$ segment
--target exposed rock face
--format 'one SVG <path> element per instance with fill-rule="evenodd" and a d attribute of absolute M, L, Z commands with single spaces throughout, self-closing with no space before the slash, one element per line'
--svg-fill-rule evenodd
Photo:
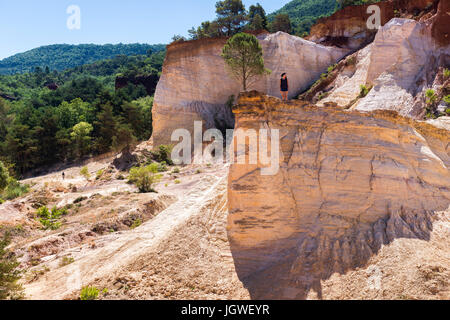
<path fill-rule="evenodd" d="M 321 18 L 312 28 L 308 39 L 317 43 L 348 48 L 355 50 L 359 49 L 373 40 L 378 30 L 368 27 L 367 23 L 374 12 L 368 9 L 371 4 L 366 5 L 350 6 L 338 11 L 330 17 Z M 396 16 L 419 17 L 427 10 L 433 8 L 439 0 L 392 0 L 380 2 L 375 4 L 380 10 L 380 21 L 382 27 Z"/>
<path fill-rule="evenodd" d="M 367 21 L 372 14 L 367 12 L 369 5 L 363 5 L 361 6 L 350 6 L 338 11 L 330 17 L 322 18 L 312 27 L 308 40 L 323 44 L 332 45 L 349 48 L 355 50 L 372 41 L 378 29 L 369 29 L 367 25 Z M 380 7 L 381 21 L 381 25 L 384 25 L 394 17 L 394 5 L 390 2 L 383 2 L 376 4 Z"/>
<path fill-rule="evenodd" d="M 203 120 L 206 128 L 216 127 L 229 128 L 234 127 L 234 119 L 230 108 L 225 105 L 232 95 L 237 96 L 240 90 L 240 83 L 229 76 L 225 68 L 224 62 L 220 54 L 227 39 L 222 38 L 175 43 L 168 47 L 166 58 L 163 68 L 163 73 L 156 89 L 153 111 L 154 145 L 170 143 L 170 138 L 174 129 L 183 128 L 192 131 L 195 120 Z M 290 97 L 294 97 L 307 88 L 331 65 L 347 54 L 349 50 L 322 46 L 288 34 L 279 32 L 275 34 L 262 34 L 257 36 L 263 48 L 266 67 L 272 70 L 272 74 L 259 80 L 253 88 L 265 93 L 275 96 L 280 96 L 279 89 L 280 75 L 284 72 L 288 73 L 290 84 Z"/>
<path fill-rule="evenodd" d="M 450 204 L 450 176 L 449 131 L 403 117 L 391 111 L 377 111 L 370 113 L 309 106 L 301 102 L 282 103 L 277 99 L 253 92 L 241 95 L 238 106 L 233 109 L 236 116 L 236 128 L 249 129 L 271 128 L 280 130 L 280 172 L 274 176 L 261 176 L 260 171 L 261 165 L 233 164 L 230 169 L 228 198 L 229 214 L 229 237 L 237 273 L 250 292 L 253 299 L 304 299 L 312 288 L 321 296 L 320 280 L 326 279 L 336 272 L 342 273 L 363 265 L 384 245 L 398 238 L 429 239 L 434 212 L 447 209 Z"/>
<path fill-rule="evenodd" d="M 424 93 L 433 83 L 440 68 L 447 66 L 450 62 L 450 46 L 443 47 L 431 37 L 431 24 L 421 23 L 414 20 L 395 18 L 379 30 L 373 43 L 355 54 L 355 65 L 351 65 L 342 72 L 328 89 L 328 96 L 319 102 L 319 105 L 325 105 L 332 102 L 340 106 L 350 106 L 354 109 L 364 111 L 380 109 L 394 110 L 405 116 L 417 118 L 423 115 L 425 103 Z M 367 96 L 357 101 L 361 84 L 373 88 Z"/>
<path fill-rule="evenodd" d="M 450 1 L 441 0 L 439 3 L 437 14 L 433 21 L 432 32 L 432 36 L 437 42 L 443 46 L 450 46 L 450 32 L 449 28 L 450 22 Z"/>

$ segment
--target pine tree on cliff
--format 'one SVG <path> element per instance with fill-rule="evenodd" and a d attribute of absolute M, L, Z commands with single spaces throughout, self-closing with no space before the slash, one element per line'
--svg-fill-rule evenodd
<path fill-rule="evenodd" d="M 216 3 L 217 22 L 218 22 L 222 30 L 226 35 L 230 36 L 240 31 L 244 25 L 247 19 L 246 11 L 244 6 L 241 0 L 223 0 Z"/>
<path fill-rule="evenodd" d="M 231 75 L 242 83 L 243 91 L 247 91 L 247 89 L 260 76 L 271 73 L 271 71 L 265 68 L 264 65 L 263 53 L 262 48 L 256 37 L 252 35 L 244 33 L 239 33 L 228 40 L 222 51 L 222 57 L 223 57 Z"/>
<path fill-rule="evenodd" d="M 251 5 L 249 9 L 248 18 L 251 29 L 255 30 L 259 30 L 266 29 L 268 24 L 266 13 L 263 7 L 258 3 L 255 5 Z"/>
<path fill-rule="evenodd" d="M 292 31 L 292 26 L 291 21 L 289 15 L 285 14 L 278 14 L 273 22 L 271 26 L 271 30 L 272 32 L 276 32 L 281 31 L 287 33 L 291 33 Z"/>

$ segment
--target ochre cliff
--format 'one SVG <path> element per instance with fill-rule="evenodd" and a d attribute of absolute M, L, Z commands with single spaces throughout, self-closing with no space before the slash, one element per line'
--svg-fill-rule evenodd
<path fill-rule="evenodd" d="M 233 110 L 236 117 L 236 129 L 254 129 L 267 128 L 280 130 L 280 171 L 274 176 L 263 176 L 260 171 L 261 165 L 231 164 L 229 176 L 228 205 L 229 209 L 228 233 L 237 273 L 254 299 L 304 299 L 311 289 L 321 295 L 321 280 L 327 279 L 334 273 L 343 273 L 363 265 L 385 245 L 397 238 L 409 238 L 427 240 L 432 229 L 435 211 L 446 210 L 450 204 L 450 131 L 403 117 L 394 112 L 381 110 L 368 113 L 331 108 L 310 106 L 302 102 L 283 103 L 278 99 L 252 92 L 241 95 L 238 104 Z"/>
<path fill-rule="evenodd" d="M 369 28 L 367 23 L 374 14 L 374 10 L 368 10 L 371 4 L 366 5 L 350 6 L 338 11 L 329 17 L 321 18 L 312 28 L 310 34 L 307 39 L 321 44 L 334 45 L 341 47 L 350 48 L 354 50 L 359 49 L 363 46 L 371 42 L 378 30 L 375 28 Z M 429 12 L 431 12 L 436 9 L 438 0 L 391 0 L 379 2 L 375 4 L 380 10 L 380 23 L 382 27 L 394 17 L 403 17 L 419 19 Z"/>
<path fill-rule="evenodd" d="M 174 129 L 182 128 L 192 131 L 195 120 L 203 120 L 206 128 L 216 127 L 225 128 L 233 128 L 234 120 L 230 109 L 226 104 L 231 95 L 237 96 L 240 91 L 240 83 L 228 75 L 223 59 L 220 55 L 227 38 L 216 38 L 184 42 L 171 44 L 168 48 L 162 74 L 156 90 L 153 111 L 154 145 L 170 143 L 171 135 Z M 251 88 L 275 96 L 280 96 L 279 89 L 280 74 L 287 71 L 290 83 L 290 96 L 294 97 L 307 88 L 331 65 L 347 54 L 349 50 L 332 47 L 325 47 L 285 33 L 279 32 L 275 34 L 261 34 L 257 36 L 263 48 L 265 62 L 265 66 L 272 71 L 271 75 L 262 78 Z"/>
<path fill-rule="evenodd" d="M 442 70 L 450 65 L 450 46 L 444 46 L 431 36 L 433 24 L 409 19 L 394 18 L 379 30 L 373 43 L 353 55 L 352 59 L 353 63 L 349 63 L 340 71 L 334 81 L 325 88 L 319 94 L 326 97 L 317 102 L 322 106 L 330 103 L 344 107 L 365 111 L 381 109 L 394 110 L 405 116 L 416 118 L 423 118 L 426 102 L 425 93 L 427 89 L 432 88 L 438 93 L 443 85 L 442 76 Z M 369 88 L 373 87 L 368 95 L 360 99 L 361 84 Z M 438 19 L 439 15 L 435 15 L 434 20 Z"/>

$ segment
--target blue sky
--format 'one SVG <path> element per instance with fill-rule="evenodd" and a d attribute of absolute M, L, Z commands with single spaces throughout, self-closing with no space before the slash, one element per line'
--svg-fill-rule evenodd
<path fill-rule="evenodd" d="M 168 43 L 174 34 L 187 35 L 187 30 L 194 26 L 198 26 L 202 21 L 215 19 L 215 0 L 127 0 L 123 1 L 115 0 L 18 0 L 10 1 L 0 0 L 0 59 L 43 45 L 66 43 L 70 44 L 91 43 L 99 44 L 112 43 Z M 81 30 L 69 30 L 66 23 L 69 16 L 66 11 L 70 5 L 77 5 L 81 10 Z M 270 13 L 280 8 L 291 0 L 243 0 L 247 8 L 252 4 L 258 2 Z"/>

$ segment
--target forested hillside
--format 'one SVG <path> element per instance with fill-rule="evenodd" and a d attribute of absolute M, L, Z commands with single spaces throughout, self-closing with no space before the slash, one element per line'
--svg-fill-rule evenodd
<path fill-rule="evenodd" d="M 34 68 L 39 67 L 43 69 L 47 67 L 51 70 L 55 70 L 59 71 L 70 68 L 95 62 L 101 60 L 113 58 L 118 55 L 142 55 L 147 54 L 149 50 L 152 52 L 163 51 L 166 47 L 162 45 L 135 44 L 99 45 L 89 44 L 75 45 L 59 44 L 40 47 L 35 49 L 6 58 L 0 61 L 0 74 L 10 74 L 32 72 Z"/>
<path fill-rule="evenodd" d="M 293 0 L 280 9 L 276 11 L 268 16 L 269 21 L 273 21 L 278 14 L 286 14 L 290 17 L 294 34 L 301 35 L 305 32 L 309 32 L 310 28 L 314 25 L 318 18 L 332 15 L 338 9 L 340 4 L 335 0 Z"/>
<path fill-rule="evenodd" d="M 131 78 L 143 75 L 160 75 L 166 51 L 157 51 L 153 53 L 149 51 L 146 55 L 128 56 L 122 55 L 109 59 L 61 71 L 52 71 L 38 67 L 32 72 L 24 74 L 0 75 L 0 92 L 12 98 L 10 102 L 0 98 L 0 160 L 7 164 L 18 176 L 30 170 L 60 162 L 70 162 L 87 156 L 99 154 L 113 150 L 119 151 L 130 146 L 139 140 L 148 139 L 152 133 L 151 112 L 153 98 L 148 95 L 144 86 L 131 84 L 115 91 L 114 82 L 117 75 Z"/>

